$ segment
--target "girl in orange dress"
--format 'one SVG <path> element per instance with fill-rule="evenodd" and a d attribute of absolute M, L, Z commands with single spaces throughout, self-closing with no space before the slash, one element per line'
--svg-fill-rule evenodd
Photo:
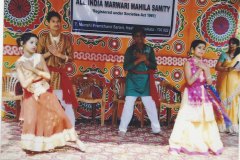
<path fill-rule="evenodd" d="M 38 38 L 35 34 L 29 33 L 24 33 L 17 41 L 18 45 L 23 48 L 23 55 L 17 60 L 16 65 L 17 74 L 24 91 L 23 101 L 22 103 L 23 111 L 22 115 L 24 120 L 21 138 L 21 142 L 22 148 L 26 150 L 39 152 L 44 151 L 48 151 L 56 147 L 65 146 L 67 141 L 75 141 L 81 151 L 85 151 L 85 147 L 83 143 L 79 140 L 76 132 L 70 121 L 67 117 L 58 100 L 56 96 L 52 92 L 49 85 L 48 81 L 50 77 L 49 71 L 41 54 L 35 53 L 37 48 Z"/>

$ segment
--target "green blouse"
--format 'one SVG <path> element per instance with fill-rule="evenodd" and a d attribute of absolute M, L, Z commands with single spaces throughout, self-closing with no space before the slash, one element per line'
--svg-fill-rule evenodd
<path fill-rule="evenodd" d="M 230 58 L 227 53 L 223 52 L 222 53 L 219 58 L 218 61 L 223 63 L 224 62 L 229 59 L 230 59 Z"/>
<path fill-rule="evenodd" d="M 128 71 L 128 73 L 126 77 L 125 96 L 138 96 L 136 97 L 143 96 L 149 96 L 150 93 L 149 76 L 148 74 L 136 74 L 131 72 L 131 70 L 138 71 L 147 71 L 150 69 L 156 70 L 157 65 L 153 48 L 150 47 L 145 44 L 143 48 L 140 52 L 143 54 L 145 54 L 150 63 L 149 63 L 148 67 L 144 62 L 142 62 L 136 65 L 134 65 L 134 61 L 137 59 L 135 55 L 134 54 L 137 50 L 139 51 L 136 45 L 133 45 L 129 47 L 126 51 L 124 58 L 124 65 L 123 63 L 124 70 Z"/>

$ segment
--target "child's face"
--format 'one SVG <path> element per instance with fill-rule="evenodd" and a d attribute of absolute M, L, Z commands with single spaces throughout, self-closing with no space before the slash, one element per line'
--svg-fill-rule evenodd
<path fill-rule="evenodd" d="M 23 45 L 24 51 L 25 51 L 31 54 L 36 53 L 38 40 L 36 37 L 32 37 Z"/>
<path fill-rule="evenodd" d="M 198 44 L 194 50 L 194 55 L 198 57 L 202 57 L 205 52 L 206 48 L 207 47 L 203 44 L 199 44 L 199 46 Z"/>
<path fill-rule="evenodd" d="M 134 43 L 135 42 L 137 44 L 143 44 L 144 43 L 145 35 L 144 37 L 143 33 L 139 32 L 137 33 L 133 36 Z"/>
<path fill-rule="evenodd" d="M 50 30 L 52 30 L 56 31 L 60 29 L 61 23 L 60 19 L 57 17 L 52 17 L 50 20 L 48 25 L 49 25 Z"/>

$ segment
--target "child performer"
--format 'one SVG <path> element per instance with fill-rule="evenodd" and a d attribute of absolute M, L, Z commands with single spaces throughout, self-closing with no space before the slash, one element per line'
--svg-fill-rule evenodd
<path fill-rule="evenodd" d="M 159 103 L 159 99 L 155 96 L 157 95 L 155 85 L 153 74 L 155 69 L 157 65 L 154 52 L 152 48 L 148 46 L 144 43 L 145 35 L 145 30 L 141 27 L 135 27 L 132 32 L 133 39 L 135 43 L 127 49 L 124 59 L 124 70 L 128 71 L 126 79 L 125 96 L 126 96 L 123 111 L 121 118 L 121 122 L 119 128 L 119 135 L 125 135 L 126 131 L 132 117 L 134 108 L 134 104 L 137 98 L 137 97 L 141 97 L 147 113 L 151 122 L 152 132 L 157 134 L 161 131 L 156 107 L 156 103 Z M 156 93 L 151 92 L 150 94 L 150 90 Z"/>
<path fill-rule="evenodd" d="M 73 60 L 73 55 L 71 43 L 69 38 L 65 35 L 61 33 L 61 17 L 58 13 L 54 11 L 50 11 L 47 15 L 47 20 L 49 29 L 49 33 L 42 35 L 39 39 L 37 50 L 38 53 L 42 54 L 45 60 L 51 75 L 50 82 L 50 86 L 54 89 L 54 93 L 56 94 L 62 105 L 65 109 L 65 112 L 70 120 L 73 126 L 75 126 L 75 115 L 72 107 L 78 107 L 78 103 L 75 96 L 73 89 L 72 84 L 69 78 L 66 73 L 65 63 Z"/>
<path fill-rule="evenodd" d="M 66 141 L 75 141 L 77 144 L 80 150 L 84 151 L 85 149 L 84 144 L 78 139 L 77 134 L 73 126 L 66 115 L 59 102 L 56 96 L 53 94 L 48 81 L 50 78 L 50 74 L 46 65 L 44 59 L 41 54 L 36 53 L 38 38 L 35 34 L 29 33 L 24 33 L 17 41 L 18 45 L 23 48 L 23 55 L 17 60 L 16 65 L 17 75 L 22 86 L 24 91 L 22 105 L 24 113 L 22 114 L 24 119 L 22 133 L 21 138 L 21 142 L 22 148 L 28 151 L 35 151 L 37 152 L 48 151 L 57 147 L 66 145 Z"/>
<path fill-rule="evenodd" d="M 179 110 L 172 133 L 169 140 L 170 150 L 169 148 L 170 153 L 176 154 L 182 152 L 192 155 L 196 154 L 207 155 L 211 152 L 217 155 L 221 154 L 223 150 L 223 146 L 215 119 L 214 115 L 213 106 L 208 95 L 208 93 L 204 86 L 206 84 L 211 84 L 212 82 L 210 71 L 209 67 L 203 62 L 202 57 L 205 52 L 206 47 L 206 43 L 201 40 L 194 40 L 191 45 L 191 50 L 193 57 L 189 59 L 185 64 L 184 69 L 187 85 L 184 91 L 180 110 Z"/>

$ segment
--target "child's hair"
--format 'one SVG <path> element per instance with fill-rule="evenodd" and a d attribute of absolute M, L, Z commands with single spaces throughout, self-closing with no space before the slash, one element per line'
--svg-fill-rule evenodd
<path fill-rule="evenodd" d="M 34 37 L 38 39 L 37 35 L 36 35 L 32 33 L 26 33 L 22 34 L 19 38 L 18 37 L 16 41 L 18 46 L 19 47 L 23 45 L 32 37 Z"/>
<path fill-rule="evenodd" d="M 56 17 L 59 18 L 60 22 L 61 21 L 61 17 L 59 13 L 54 11 L 50 11 L 50 13 L 49 11 L 46 18 L 49 23 L 52 17 Z"/>
<path fill-rule="evenodd" d="M 143 27 L 139 26 L 135 26 L 132 31 L 132 35 L 133 37 L 138 33 L 142 33 L 145 38 L 146 34 L 146 33 Z"/>
<path fill-rule="evenodd" d="M 202 40 L 193 40 L 191 44 L 190 50 L 191 49 L 193 48 L 194 49 L 200 44 L 204 44 L 206 47 L 206 42 Z"/>
<path fill-rule="evenodd" d="M 204 44 L 206 47 L 206 42 L 202 40 L 193 40 L 190 47 L 190 53 L 189 51 L 188 56 L 192 56 L 193 52 L 192 54 L 192 49 L 194 49 L 200 44 Z"/>

